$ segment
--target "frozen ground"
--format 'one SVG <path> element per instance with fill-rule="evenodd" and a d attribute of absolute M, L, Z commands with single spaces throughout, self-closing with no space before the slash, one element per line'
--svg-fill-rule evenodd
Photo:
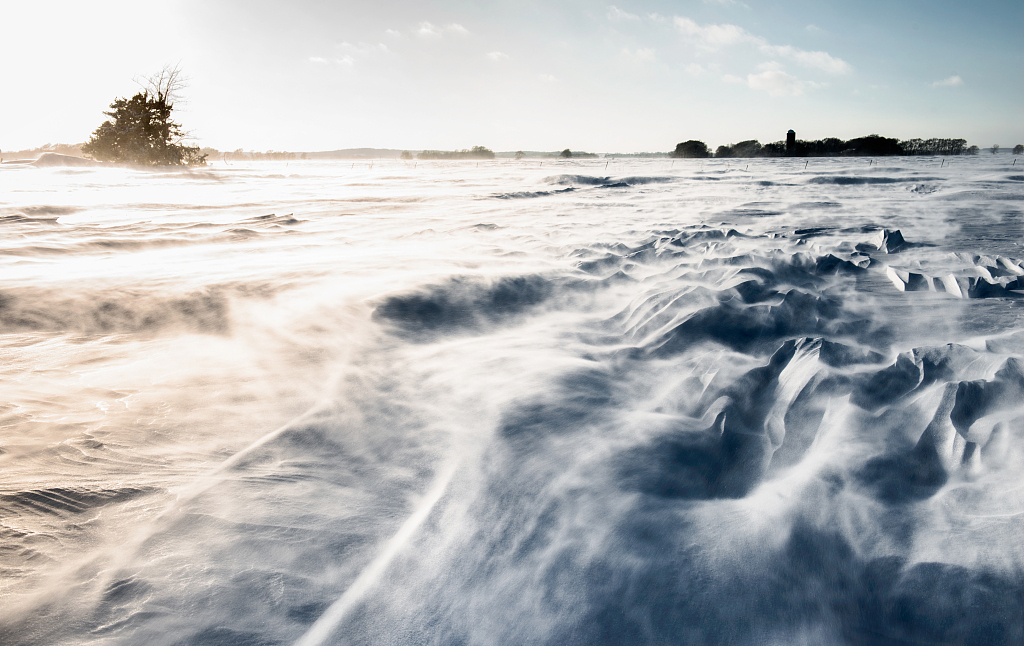
<path fill-rule="evenodd" d="M 971 158 L 760 160 L 672 160 L 448 163 L 351 162 L 232 165 L 182 174 L 103 168 L 1 168 L 0 176 L 0 641 L 6 645 L 547 644 L 1020 644 L 1024 638 L 1024 267 L 1024 169 L 1003 155 Z"/>

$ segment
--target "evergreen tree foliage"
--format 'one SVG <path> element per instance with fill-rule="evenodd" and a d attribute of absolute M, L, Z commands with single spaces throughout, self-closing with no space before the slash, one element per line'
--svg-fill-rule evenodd
<path fill-rule="evenodd" d="M 112 119 L 103 122 L 93 133 L 91 138 L 82 148 L 82 152 L 98 160 L 151 166 L 160 165 L 205 165 L 206 155 L 201 154 L 198 147 L 181 144 L 186 135 L 179 124 L 171 120 L 172 104 L 170 100 L 171 93 L 180 86 L 177 81 L 177 69 L 162 72 L 160 76 L 149 80 L 152 86 L 137 93 L 129 99 L 119 98 L 109 105 L 111 110 L 103 113 Z"/>
<path fill-rule="evenodd" d="M 748 140 L 733 144 L 720 146 L 716 149 L 715 158 L 724 157 L 739 157 L 741 158 L 761 156 L 762 146 L 757 140 Z"/>

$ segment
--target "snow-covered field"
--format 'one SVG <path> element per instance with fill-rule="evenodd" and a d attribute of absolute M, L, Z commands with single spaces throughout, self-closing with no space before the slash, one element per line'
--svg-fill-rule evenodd
<path fill-rule="evenodd" d="M 93 168 L 0 167 L 0 643 L 11 646 L 50 644 L 248 645 L 923 644 L 1020 644 L 1024 638 L 1024 168 L 1005 155 L 970 158 L 717 160 L 257 163 L 178 172 Z"/>

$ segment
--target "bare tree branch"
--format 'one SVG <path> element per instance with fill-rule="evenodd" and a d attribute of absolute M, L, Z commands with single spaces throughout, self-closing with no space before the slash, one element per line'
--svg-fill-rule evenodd
<path fill-rule="evenodd" d="M 180 63 L 173 65 L 166 65 L 156 74 L 141 79 L 137 77 L 133 80 L 148 94 L 157 100 L 162 100 L 171 106 L 181 99 L 181 93 L 187 85 L 188 79 L 182 75 Z"/>

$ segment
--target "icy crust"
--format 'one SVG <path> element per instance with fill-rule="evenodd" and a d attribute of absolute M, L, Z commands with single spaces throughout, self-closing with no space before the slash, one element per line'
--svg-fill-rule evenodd
<path fill-rule="evenodd" d="M 1024 294 L 1024 268 L 1019 260 L 998 256 L 983 256 L 958 253 L 950 256 L 950 263 L 962 266 L 959 270 L 941 275 L 928 275 L 918 268 L 901 269 L 893 266 L 886 267 L 886 274 L 898 291 L 927 291 L 944 293 L 960 298 L 1018 298 Z"/>
<path fill-rule="evenodd" d="M 432 643 L 620 644 L 629 643 L 1019 644 L 1024 638 L 1022 556 L 1015 544 L 1024 510 L 1024 497 L 1017 493 L 1024 454 L 1024 358 L 989 349 L 942 343 L 896 351 L 886 320 L 857 298 L 861 282 L 884 278 L 888 256 L 913 248 L 897 231 L 870 231 L 862 243 L 824 246 L 807 242 L 822 232 L 776 233 L 766 238 L 728 228 L 696 227 L 656 233 L 640 245 L 597 246 L 572 252 L 575 272 L 567 274 L 461 279 L 386 298 L 374 316 L 394 332 L 424 342 L 482 333 L 498 324 L 524 325 L 558 311 L 569 295 L 594 292 L 635 294 L 624 310 L 595 317 L 565 341 L 585 346 L 583 365 L 567 370 L 541 395 L 516 400 L 501 413 L 495 445 L 484 454 L 481 494 L 467 509 L 454 504 L 440 524 L 468 529 L 443 539 L 444 550 L 424 539 L 422 550 L 441 557 L 441 564 L 422 566 L 423 556 L 404 562 L 405 581 L 418 581 L 421 568 L 435 573 L 424 586 L 383 591 L 348 625 L 369 644 L 393 634 L 397 615 L 405 635 L 430 634 Z M 472 616 L 509 616 L 482 633 Z M 965 545 L 992 544 L 991 552 L 947 545 L 945 537 Z M 521 599 L 523 587 L 541 591 Z"/>
<path fill-rule="evenodd" d="M 706 395 L 694 411 L 700 420 L 714 419 L 706 428 L 661 438 L 651 446 L 639 449 L 624 461 L 623 477 L 630 487 L 657 497 L 692 499 L 746 496 L 773 469 L 792 466 L 803 458 L 787 436 L 787 423 L 799 420 L 797 446 L 806 452 L 819 429 L 807 427 L 809 421 L 822 422 L 823 401 L 846 398 L 866 415 L 879 415 L 903 406 L 930 391 L 942 391 L 930 421 L 918 441 L 874 457 L 848 475 L 868 493 L 890 503 L 906 502 L 932 496 L 953 474 L 969 479 L 982 469 L 1001 469 L 1006 456 L 1008 424 L 1024 425 L 1024 360 L 1008 358 L 990 379 L 961 380 L 977 362 L 986 363 L 980 353 L 963 346 L 926 347 L 899 354 L 894 363 L 877 369 L 863 364 L 876 357 L 853 357 L 837 362 L 837 355 L 849 356 L 850 348 L 820 339 L 808 339 L 785 341 L 764 366 L 752 369 L 709 399 Z M 799 389 L 785 383 L 785 372 L 791 379 L 799 373 Z"/>
<path fill-rule="evenodd" d="M 508 324 L 543 311 L 547 302 L 564 302 L 568 293 L 601 289 L 622 281 L 650 287 L 625 310 L 598 325 L 602 330 L 616 330 L 628 348 L 617 351 L 630 361 L 669 360 L 710 342 L 738 353 L 770 356 L 767 365 L 753 369 L 697 408 L 694 415 L 709 422 L 702 431 L 640 451 L 633 467 L 624 467 L 632 486 L 651 495 L 685 498 L 743 497 L 757 485 L 785 441 L 784 418 L 805 415 L 798 403 L 842 398 L 871 416 L 903 405 L 930 390 L 944 391 L 931 421 L 911 450 L 869 461 L 855 479 L 869 491 L 890 502 L 928 497 L 944 484 L 952 471 L 977 469 L 983 457 L 997 466 L 1005 449 L 1006 422 L 1024 412 L 1024 361 L 1009 357 L 990 379 L 967 379 L 977 365 L 993 361 L 974 349 L 959 345 L 913 348 L 889 360 L 890 331 L 867 312 L 850 307 L 837 285 L 881 268 L 867 253 L 892 254 L 911 247 L 898 231 L 879 230 L 853 252 L 814 254 L 783 249 L 742 253 L 732 243 L 750 237 L 735 230 L 704 227 L 658 235 L 636 248 L 621 247 L 575 265 L 593 278 L 532 275 L 487 279 L 462 277 L 378 302 L 373 317 L 416 340 L 431 341 L 452 334 L 477 332 L 499 323 Z M 803 367 L 805 385 L 783 397 L 778 379 L 792 364 L 816 364 L 812 373 Z M 960 256 L 982 269 L 1020 277 L 1024 270 L 1008 259 Z M 666 291 L 662 279 L 683 276 L 685 285 Z M 787 447 L 782 453 L 788 464 L 799 458 Z M 599 406 L 609 402 L 607 393 L 591 402 Z M 802 231 L 797 245 L 814 232 Z"/>
<path fill-rule="evenodd" d="M 295 176 L 284 166 L 220 173 L 230 194 L 194 198 L 152 173 L 127 178 L 123 169 L 8 170 L 40 185 L 23 204 L 0 208 L 6 265 L 0 308 L 6 365 L 0 504 L 0 644 L 116 644 L 375 644 L 610 646 L 614 644 L 822 645 L 1024 643 L 1023 339 L 1014 292 L 978 298 L 894 289 L 887 268 L 929 277 L 984 278 L 977 267 L 1013 270 L 995 256 L 945 255 L 929 242 L 997 253 L 1016 266 L 1019 178 L 989 159 L 966 160 L 985 171 L 934 169 L 939 160 L 906 159 L 875 172 L 838 159 L 821 163 L 825 173 L 913 179 L 903 182 L 811 182 L 815 164 L 769 159 L 757 174 L 690 164 L 670 181 L 631 181 L 673 174 L 671 163 L 562 165 L 567 179 L 521 166 L 445 168 L 441 176 L 396 166 L 383 177 L 347 164 Z M 190 186 L 213 188 L 210 178 L 190 175 Z M 307 215 L 250 217 L 278 209 Z"/>

